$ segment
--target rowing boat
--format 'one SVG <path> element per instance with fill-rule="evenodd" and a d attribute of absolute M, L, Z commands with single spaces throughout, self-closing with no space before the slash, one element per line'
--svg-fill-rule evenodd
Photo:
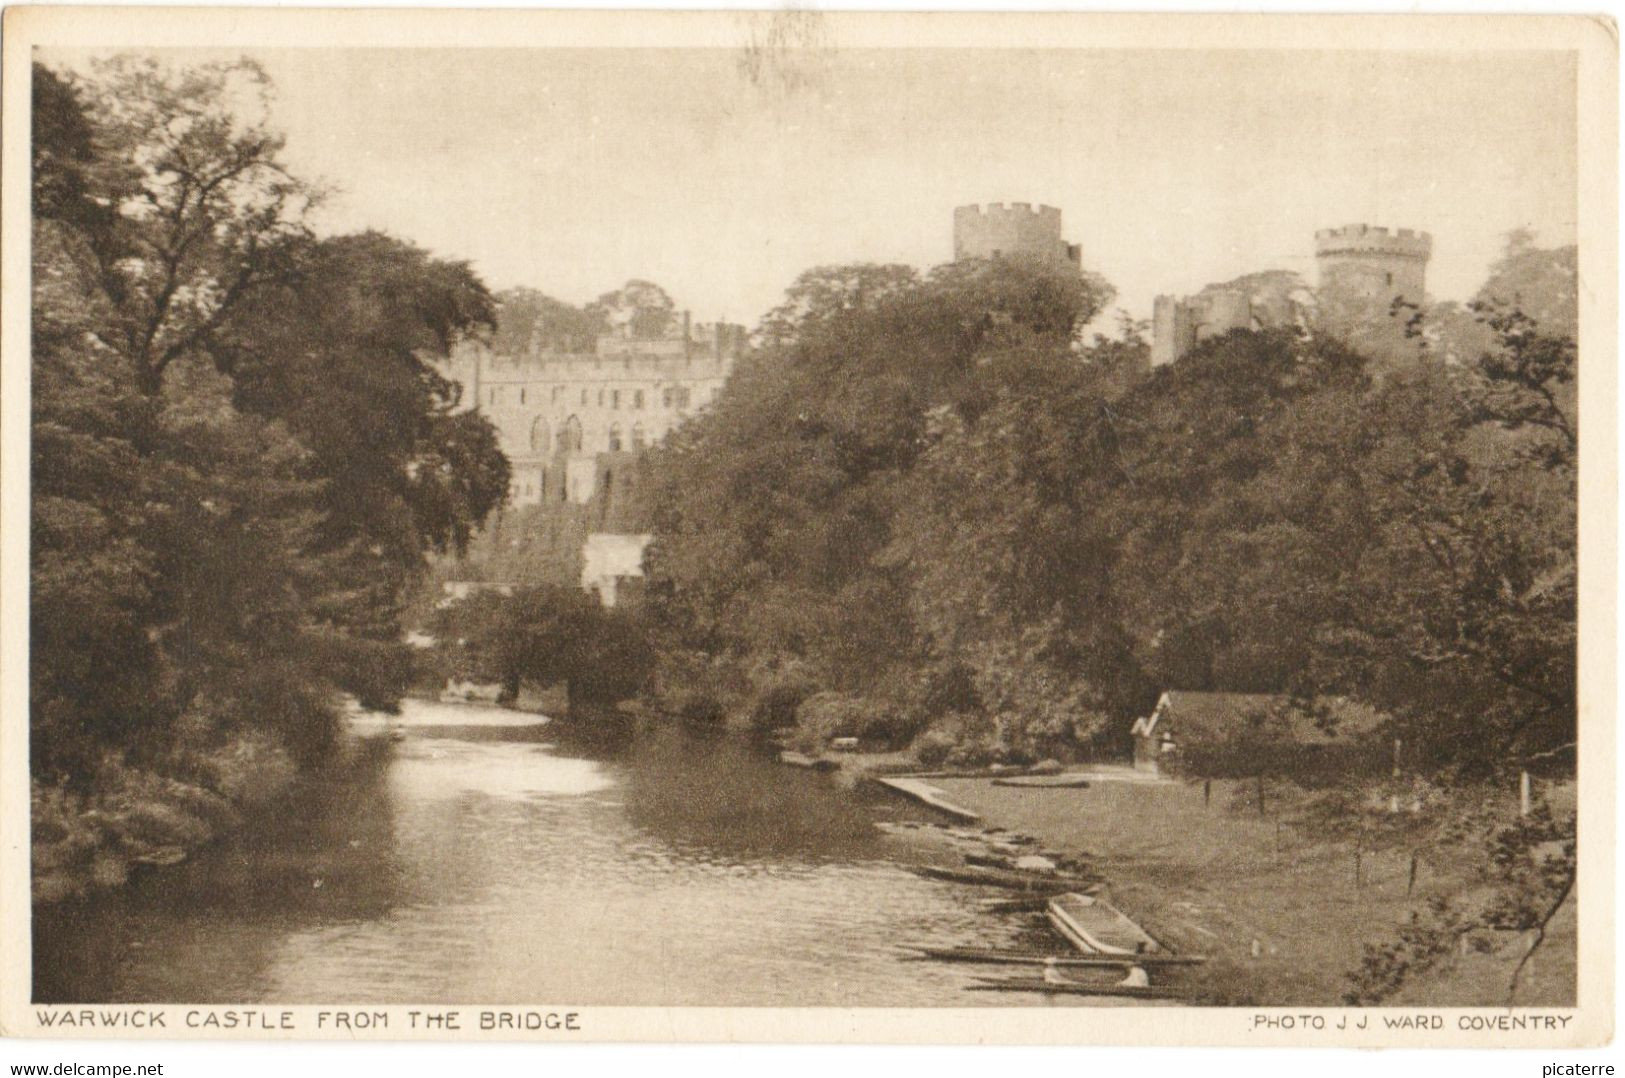
<path fill-rule="evenodd" d="M 1130 968 L 1137 966 L 1152 968 L 1201 964 L 1207 959 L 1202 956 L 1146 955 L 1113 955 L 1053 954 L 1035 951 L 1003 950 L 965 947 L 940 947 L 924 945 L 911 945 L 909 949 L 919 953 L 921 958 L 952 962 L 980 964 L 1025 965 L 1089 968 Z"/>
<path fill-rule="evenodd" d="M 1053 926 L 1080 950 L 1086 953 L 1137 955 L 1161 951 L 1160 945 L 1138 925 L 1104 900 L 1087 894 L 1067 893 L 1052 898 L 1048 904 L 1047 915 Z"/>
<path fill-rule="evenodd" d="M 1139 986 L 1111 984 L 1058 983 L 1037 978 L 1013 978 L 987 981 L 983 983 L 966 986 L 970 991 L 1001 991 L 1109 997 L 1122 997 L 1152 999 L 1181 999 L 1188 994 L 1175 989 L 1158 986 Z"/>
<path fill-rule="evenodd" d="M 1099 882 L 1080 877 L 975 867 L 948 868 L 931 865 L 908 866 L 910 871 L 927 878 L 1029 891 L 1048 891 L 1052 893 L 1061 888 L 1069 888 L 1077 892 L 1099 887 Z"/>
<path fill-rule="evenodd" d="M 993 778 L 990 785 L 1002 787 L 1068 789 L 1088 788 L 1090 784 L 1089 779 L 1081 775 L 1073 774 L 1060 774 L 1058 775 L 1033 775 Z"/>
<path fill-rule="evenodd" d="M 823 757 L 814 757 L 797 752 L 786 750 L 779 753 L 779 758 L 782 763 L 795 767 L 817 771 L 829 771 L 838 770 L 841 766 L 838 761 Z"/>

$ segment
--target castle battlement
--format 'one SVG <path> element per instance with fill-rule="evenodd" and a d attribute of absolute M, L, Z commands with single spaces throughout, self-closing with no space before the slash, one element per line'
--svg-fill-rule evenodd
<path fill-rule="evenodd" d="M 954 212 L 956 219 L 968 217 L 992 218 L 1014 216 L 1047 218 L 1059 221 L 1061 212 L 1058 208 L 1041 204 L 1036 206 L 1026 202 L 1008 203 L 971 204 L 956 207 Z"/>
<path fill-rule="evenodd" d="M 1062 239 L 1062 212 L 1055 207 L 1024 202 L 962 205 L 955 208 L 953 222 L 955 259 L 993 259 L 1012 256 L 1034 257 L 1062 265 L 1080 266 L 1082 249 Z"/>
<path fill-rule="evenodd" d="M 1432 238 L 1429 233 L 1406 229 L 1392 231 L 1385 227 L 1370 226 L 1362 223 L 1335 228 L 1317 230 L 1315 234 L 1316 256 L 1344 254 L 1371 253 L 1394 257 L 1426 260 L 1431 256 Z"/>

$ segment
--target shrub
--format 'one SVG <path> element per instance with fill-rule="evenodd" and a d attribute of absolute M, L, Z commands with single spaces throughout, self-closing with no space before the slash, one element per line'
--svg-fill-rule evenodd
<path fill-rule="evenodd" d="M 863 739 L 885 738 L 895 720 L 886 703 L 859 696 L 828 691 L 814 694 L 802 702 L 796 712 L 796 724 L 808 739 L 825 745 L 834 738 L 851 737 Z"/>
<path fill-rule="evenodd" d="M 801 704 L 815 692 L 815 686 L 800 680 L 781 681 L 771 685 L 758 695 L 750 710 L 750 724 L 753 731 L 761 733 L 795 725 L 797 721 L 797 711 Z"/>
<path fill-rule="evenodd" d="M 938 729 L 926 730 L 914 741 L 913 752 L 917 760 L 923 765 L 929 767 L 938 767 L 945 763 L 956 744 L 955 738 L 948 732 Z"/>
<path fill-rule="evenodd" d="M 716 694 L 704 689 L 687 690 L 677 695 L 667 707 L 681 722 L 700 725 L 715 725 L 723 722 L 726 715 L 726 708 L 722 701 Z"/>

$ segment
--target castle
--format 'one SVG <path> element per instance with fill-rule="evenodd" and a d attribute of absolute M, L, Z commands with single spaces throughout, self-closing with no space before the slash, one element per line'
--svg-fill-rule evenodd
<path fill-rule="evenodd" d="M 1315 232 L 1318 295 L 1293 297 L 1287 302 L 1300 312 L 1317 303 L 1324 309 L 1367 313 L 1400 299 L 1419 304 L 1425 299 L 1425 271 L 1433 246 L 1429 233 L 1356 225 Z M 1282 295 L 1296 290 L 1277 287 L 1273 297 L 1262 295 L 1247 283 L 1290 275 L 1264 274 L 1222 286 L 1212 286 L 1193 296 L 1158 295 L 1154 301 L 1151 364 L 1157 366 L 1174 362 L 1201 341 L 1236 330 L 1284 324 L 1291 316 L 1278 309 Z"/>
<path fill-rule="evenodd" d="M 500 355 L 480 340 L 464 340 L 454 348 L 446 374 L 464 385 L 466 405 L 483 413 L 494 424 L 500 446 L 512 465 L 508 506 L 541 514 L 495 521 L 490 535 L 491 571 L 510 578 L 577 582 L 612 607 L 635 596 L 642 577 L 642 552 L 651 537 L 639 529 L 637 503 L 638 467 L 643 450 L 660 442 L 673 428 L 715 399 L 749 341 L 745 327 L 727 323 L 695 323 L 685 311 L 652 335 L 635 333 L 629 321 L 596 338 L 592 352 L 563 352 L 542 346 L 543 334 L 533 331 L 527 353 Z"/>
<path fill-rule="evenodd" d="M 546 351 L 534 345 L 527 355 L 497 355 L 481 341 L 465 340 L 454 350 L 449 374 L 464 385 L 470 402 L 496 426 L 500 446 L 512 465 L 510 505 L 521 506 L 550 502 L 589 503 L 598 493 L 612 494 L 615 456 L 636 453 L 659 442 L 679 422 L 715 398 L 747 343 L 745 327 L 726 323 L 694 323 L 685 311 L 657 337 L 635 337 L 628 326 L 598 338 L 593 352 L 583 354 Z"/>
<path fill-rule="evenodd" d="M 976 259 L 994 259 L 1011 256 L 1030 257 L 1060 265 L 1081 268 L 1081 246 L 1067 243 L 1062 237 L 1062 218 L 1060 209 L 1043 205 L 1034 208 L 1030 203 L 991 203 L 984 207 L 975 204 L 956 207 L 953 216 L 953 251 L 955 260 Z"/>
<path fill-rule="evenodd" d="M 727 323 L 694 323 L 686 311 L 655 333 L 634 333 L 630 321 L 597 338 L 591 352 L 554 351 L 536 326 L 524 355 L 501 355 L 479 340 L 462 341 L 454 350 L 446 373 L 465 387 L 467 404 L 489 417 L 512 467 L 509 505 L 547 510 L 498 547 L 536 546 L 547 564 L 577 565 L 580 583 L 611 605 L 636 591 L 647 542 L 635 495 L 640 456 L 688 417 L 715 400 L 749 342 L 746 327 Z M 1184 297 L 1159 296 L 1154 300 L 1152 366 L 1172 363 L 1201 341 L 1230 331 L 1305 322 L 1307 311 L 1385 307 L 1398 297 L 1421 303 L 1432 242 L 1429 234 L 1359 225 L 1317 231 L 1318 297 L 1291 272 L 1258 273 Z M 1082 271 L 1081 247 L 1063 239 L 1061 210 L 1045 205 L 991 203 L 956 207 L 953 214 L 954 260 L 1024 258 Z"/>

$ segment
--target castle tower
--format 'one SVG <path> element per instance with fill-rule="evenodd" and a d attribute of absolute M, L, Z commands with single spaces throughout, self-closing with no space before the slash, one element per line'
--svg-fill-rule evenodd
<path fill-rule="evenodd" d="M 991 259 L 1013 255 L 1039 258 L 1063 266 L 1081 268 L 1081 246 L 1067 243 L 1062 236 L 1062 218 L 1060 209 L 1042 205 L 1035 207 L 1028 203 L 991 203 L 984 207 L 975 204 L 956 207 L 954 213 L 954 259 Z"/>
<path fill-rule="evenodd" d="M 1319 287 L 1323 299 L 1387 304 L 1400 297 L 1412 303 L 1423 303 L 1425 296 L 1425 270 L 1431 254 L 1432 240 L 1429 233 L 1402 229 L 1392 233 L 1386 228 L 1357 224 L 1316 231 L 1315 240 Z"/>

